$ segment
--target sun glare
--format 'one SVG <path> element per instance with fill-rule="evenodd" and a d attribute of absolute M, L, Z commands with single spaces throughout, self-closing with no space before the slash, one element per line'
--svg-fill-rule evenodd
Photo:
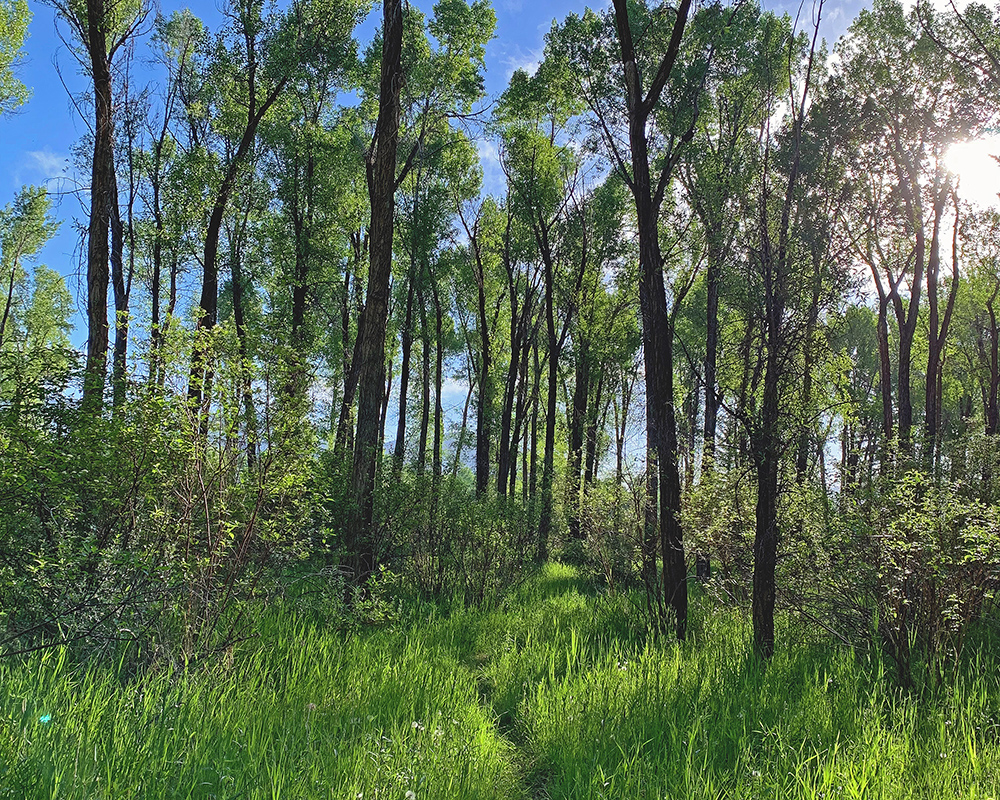
<path fill-rule="evenodd" d="M 1000 190 L 1000 164 L 991 156 L 1000 154 L 1000 137 L 989 138 L 955 143 L 950 146 L 945 157 L 945 165 L 959 180 L 959 193 L 962 198 L 982 207 L 991 207 L 1000 205 L 997 195 Z"/>

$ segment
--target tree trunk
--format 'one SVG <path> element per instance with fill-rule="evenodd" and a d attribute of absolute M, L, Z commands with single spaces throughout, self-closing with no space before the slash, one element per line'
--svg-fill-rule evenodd
<path fill-rule="evenodd" d="M 254 49 L 250 44 L 253 35 L 248 28 L 246 34 L 248 42 L 247 87 L 248 104 L 246 121 L 235 152 L 230 161 L 213 203 L 206 231 L 203 260 L 203 279 L 189 381 L 188 398 L 202 434 L 207 433 L 208 405 L 205 401 L 206 387 L 211 384 L 215 372 L 206 336 L 216 325 L 218 310 L 218 251 L 220 235 L 228 204 L 235 187 L 239 173 L 251 151 L 260 122 L 279 97 L 287 81 L 287 76 L 281 78 L 258 105 L 256 94 L 256 77 L 258 65 L 255 60 Z"/>
<path fill-rule="evenodd" d="M 352 277 L 349 268 L 345 278 L 345 282 L 341 313 L 344 372 L 344 388 L 335 439 L 335 453 L 344 454 L 354 449 L 354 426 L 352 417 L 360 369 L 360 361 L 356 358 L 355 348 L 361 339 L 365 318 L 364 305 L 357 297 L 360 292 L 359 275 L 367 237 L 363 238 L 359 231 L 351 235 L 355 269 Z M 353 285 L 355 296 L 355 306 L 360 306 L 357 335 L 353 347 L 350 341 L 349 311 L 350 307 L 350 291 Z"/>
<path fill-rule="evenodd" d="M 431 521 L 432 527 L 436 527 L 437 508 L 439 497 L 443 463 L 442 447 L 443 427 L 443 407 L 442 400 L 444 351 L 443 340 L 443 310 L 436 284 L 432 279 L 431 287 L 435 313 L 435 372 L 434 376 L 435 392 L 434 425 L 432 448 L 432 468 L 433 484 L 431 500 L 432 506 Z"/>
<path fill-rule="evenodd" d="M 803 361 L 802 407 L 805 417 L 800 423 L 796 455 L 796 481 L 799 486 L 804 486 L 807 477 L 811 434 L 814 426 L 813 415 L 813 370 L 816 357 L 816 345 L 814 341 L 819 318 L 820 297 L 822 286 L 821 253 L 817 251 L 813 253 L 813 277 L 809 308 L 804 340 Z"/>
<path fill-rule="evenodd" d="M 87 48 L 90 58 L 94 90 L 95 116 L 88 233 L 87 272 L 88 341 L 82 404 L 90 413 L 99 413 L 102 406 L 109 339 L 107 311 L 109 276 L 109 232 L 112 203 L 117 204 L 117 198 L 111 195 L 112 189 L 108 179 L 114 172 L 114 139 L 111 72 L 106 39 L 106 18 L 109 12 L 105 0 L 86 0 L 87 30 Z"/>
<path fill-rule="evenodd" d="M 378 457 L 379 422 L 385 382 L 385 343 L 392 258 L 396 155 L 400 113 L 400 91 L 404 81 L 401 64 L 403 21 L 402 0 L 385 0 L 383 7 L 383 30 L 379 109 L 374 135 L 366 157 L 366 171 L 371 210 L 369 233 L 370 266 L 365 305 L 354 355 L 359 364 L 357 431 L 355 437 L 352 480 L 354 506 L 348 522 L 347 549 L 350 556 L 356 582 L 366 582 L 377 566 L 373 525 L 375 480 Z"/>
<path fill-rule="evenodd" d="M 463 405 L 462 419 L 456 443 L 456 449 L 451 471 L 451 479 L 454 481 L 457 477 L 458 471 L 461 461 L 461 456 L 464 445 L 467 430 L 468 414 L 474 387 L 474 381 L 471 374 L 471 366 L 470 366 L 466 398 Z"/>
<path fill-rule="evenodd" d="M 421 327 L 421 411 L 418 444 L 416 462 L 416 473 L 421 476 L 425 471 L 430 417 L 430 398 L 431 368 L 430 337 L 424 297 L 422 290 L 418 285 L 417 296 Z"/>
<path fill-rule="evenodd" d="M 651 178 L 647 136 L 647 122 L 671 73 L 678 55 L 692 0 L 681 0 L 677 9 L 670 42 L 646 96 L 641 84 L 628 16 L 626 0 L 613 0 L 625 82 L 632 172 L 630 186 L 636 207 L 639 248 L 640 285 L 639 289 L 646 387 L 647 437 L 647 465 L 656 465 L 659 495 L 658 526 L 663 569 L 662 584 L 664 601 L 673 610 L 677 638 L 682 640 L 686 637 L 687 615 L 687 584 L 680 515 L 680 480 L 678 471 L 673 393 L 673 331 L 667 308 L 659 239 L 658 218 L 666 183 L 677 157 L 677 151 L 671 151 L 663 165 L 655 189 Z M 694 127 L 683 136 L 682 141 L 690 140 Z M 649 496 L 648 503 L 654 503 L 656 498 Z"/>
<path fill-rule="evenodd" d="M 414 293 L 415 273 L 411 272 L 408 283 L 405 315 L 401 333 L 401 346 L 400 389 L 396 435 L 393 456 L 393 473 L 398 477 L 403 465 L 405 453 L 406 419 L 407 413 L 412 343 L 412 316 Z"/>
<path fill-rule="evenodd" d="M 602 369 L 599 378 L 595 395 L 591 403 L 590 416 L 586 437 L 586 457 L 584 469 L 584 484 L 585 490 L 594 484 L 597 478 L 599 439 L 601 433 L 604 429 L 607 417 L 608 403 L 604 395 L 607 371 Z M 598 409 L 602 409 L 599 414 Z"/>
<path fill-rule="evenodd" d="M 719 280 L 720 266 L 715 255 L 710 252 L 708 261 L 706 279 L 707 296 L 706 317 L 706 353 L 704 365 L 705 400 L 703 458 L 709 461 L 714 459 L 719 402 L 718 398 L 717 377 Z"/>
<path fill-rule="evenodd" d="M 760 421 L 754 448 L 757 471 L 757 499 L 755 513 L 755 528 L 752 613 L 754 636 L 754 650 L 761 657 L 770 658 L 774 650 L 775 577 L 778 533 L 777 521 L 778 474 L 780 450 L 778 433 L 781 323 L 784 305 L 780 292 L 783 277 L 779 274 L 770 279 L 766 278 L 767 312 L 766 364 Z"/>
<path fill-rule="evenodd" d="M 481 352 L 479 364 L 480 368 L 477 411 L 476 464 L 476 497 L 485 496 L 489 484 L 490 470 L 490 449 L 492 434 L 492 418 L 493 392 L 491 370 L 491 346 L 487 310 L 484 265 L 480 254 L 478 236 L 473 239 L 473 249 L 475 257 L 478 298 L 477 310 Z"/>
<path fill-rule="evenodd" d="M 545 313 L 548 348 L 548 378 L 547 391 L 545 440 L 541 488 L 541 506 L 538 531 L 537 560 L 544 561 L 549 557 L 549 539 L 552 531 L 553 517 L 554 452 L 557 403 L 558 377 L 557 361 L 558 357 L 558 343 L 555 330 L 554 289 L 554 279 L 551 253 L 546 246 L 542 253 L 544 268 L 545 298 Z"/>
<path fill-rule="evenodd" d="M 239 357 L 238 373 L 240 377 L 240 387 L 246 443 L 247 469 L 253 471 L 257 462 L 257 425 L 252 386 L 252 376 L 245 318 L 245 292 L 247 288 L 248 279 L 243 276 L 243 265 L 242 240 L 245 235 L 250 208 L 248 204 L 240 228 L 233 232 L 233 241 L 231 247 L 231 261 L 233 304 L 233 314 L 238 343 Z"/>
<path fill-rule="evenodd" d="M 578 350 L 575 368 L 575 381 L 571 407 L 569 415 L 569 453 L 566 482 L 567 514 L 571 538 L 579 540 L 582 536 L 580 520 L 580 497 L 581 475 L 584 459 L 584 443 L 588 417 L 588 403 L 590 396 L 589 352 L 585 342 L 581 342 Z"/>

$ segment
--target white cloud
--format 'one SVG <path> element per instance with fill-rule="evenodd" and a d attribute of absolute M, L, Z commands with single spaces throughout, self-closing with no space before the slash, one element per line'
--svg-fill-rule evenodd
<path fill-rule="evenodd" d="M 68 154 L 55 153 L 48 149 L 32 151 L 26 151 L 14 171 L 14 181 L 17 186 L 26 183 L 47 183 L 51 181 L 58 181 L 70 177 L 72 173 L 70 158 Z"/>
<path fill-rule="evenodd" d="M 68 154 L 57 154 L 47 150 L 37 151 L 28 151 L 27 155 L 35 169 L 47 178 L 66 177 L 70 172 L 70 162 Z"/>
<path fill-rule="evenodd" d="M 519 46 L 515 45 L 513 49 L 506 54 L 502 61 L 506 69 L 506 81 L 509 81 L 511 77 L 517 70 L 522 69 L 530 75 L 533 75 L 537 70 L 541 60 L 543 53 L 541 49 L 530 49 L 526 51 Z"/>

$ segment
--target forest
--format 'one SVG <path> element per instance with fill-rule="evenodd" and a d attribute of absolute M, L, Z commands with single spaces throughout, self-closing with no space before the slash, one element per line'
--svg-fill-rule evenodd
<path fill-rule="evenodd" d="M 875 0 L 830 44 L 820 33 L 832 0 L 815 0 L 791 16 L 745 0 L 619 0 L 552 20 L 537 64 L 512 71 L 502 93 L 488 94 L 483 76 L 498 17 L 488 1 L 224 0 L 210 26 L 189 10 L 163 13 L 144 0 L 44 0 L 86 89 L 70 98 L 85 132 L 72 151 L 80 175 L 76 263 L 44 265 L 38 256 L 62 225 L 49 186 L 23 185 L 0 213 L 0 798 L 988 798 L 1000 795 L 1000 206 L 971 196 L 957 149 L 995 137 L 1000 120 L 1000 7 Z M 25 0 L 0 0 L 0 130 L 32 100 L 20 77 L 32 12 Z"/>

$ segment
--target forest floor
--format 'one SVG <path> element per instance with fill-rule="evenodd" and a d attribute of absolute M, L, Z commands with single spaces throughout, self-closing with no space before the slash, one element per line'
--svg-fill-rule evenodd
<path fill-rule="evenodd" d="M 637 626 L 639 597 L 598 593 L 569 566 L 550 564 L 490 609 L 451 608 L 415 603 L 383 628 L 350 633 L 274 605 L 257 622 L 259 635 L 213 667 L 186 671 L 156 670 L 124 683 L 112 666 L 73 667 L 63 651 L 47 650 L 19 663 L 0 663 L 0 798 L 340 798 L 357 799 L 496 798 L 986 798 L 1000 795 L 1000 654 L 973 656 L 946 688 L 908 696 L 896 689 L 877 658 L 796 635 L 786 623 L 777 654 L 766 668 L 747 657 L 749 630 L 743 613 L 697 599 L 690 642 L 651 641 Z"/>

